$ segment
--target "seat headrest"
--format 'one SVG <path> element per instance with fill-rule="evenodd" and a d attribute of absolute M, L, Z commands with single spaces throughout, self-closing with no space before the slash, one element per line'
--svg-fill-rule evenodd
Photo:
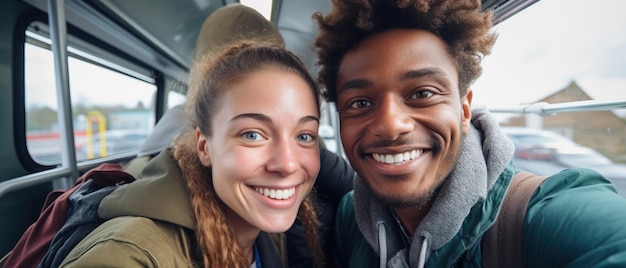
<path fill-rule="evenodd" d="M 167 110 L 160 120 L 156 124 L 152 132 L 144 142 L 137 157 L 139 157 L 157 154 L 169 146 L 176 135 L 181 133 L 189 128 L 189 124 L 182 105 L 178 105 Z"/>

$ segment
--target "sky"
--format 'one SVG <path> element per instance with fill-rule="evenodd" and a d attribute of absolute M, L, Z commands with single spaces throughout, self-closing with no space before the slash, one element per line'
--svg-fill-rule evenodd
<path fill-rule="evenodd" d="M 483 75 L 473 84 L 474 94 L 474 105 L 483 105 L 487 107 L 505 107 L 535 102 L 564 88 L 574 81 L 594 99 L 601 100 L 626 99 L 626 17 L 624 13 L 626 1 L 620 0 L 542 0 L 494 27 L 499 36 L 491 54 L 483 60 Z"/>

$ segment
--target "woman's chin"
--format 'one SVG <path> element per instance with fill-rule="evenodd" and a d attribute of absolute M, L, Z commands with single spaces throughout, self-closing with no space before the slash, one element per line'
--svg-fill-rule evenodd
<path fill-rule="evenodd" d="M 293 225 L 295 221 L 295 217 L 281 217 L 280 219 L 274 218 L 273 218 L 262 223 L 262 226 L 258 226 L 261 231 L 268 233 L 281 233 L 286 231 L 293 226 Z"/>

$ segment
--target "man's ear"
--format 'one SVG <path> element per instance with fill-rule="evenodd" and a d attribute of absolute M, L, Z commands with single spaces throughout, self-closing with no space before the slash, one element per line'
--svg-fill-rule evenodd
<path fill-rule="evenodd" d="M 462 99 L 461 101 L 462 109 L 462 130 L 463 134 L 465 134 L 469 133 L 469 131 L 471 123 L 471 103 L 473 96 L 473 91 L 469 88 L 466 94 Z"/>
<path fill-rule="evenodd" d="M 206 167 L 210 167 L 211 162 L 210 161 L 210 156 L 209 147 L 208 149 L 209 144 L 205 136 L 200 132 L 199 128 L 196 128 L 195 134 L 196 140 L 196 147 L 199 158 L 202 164 Z"/>

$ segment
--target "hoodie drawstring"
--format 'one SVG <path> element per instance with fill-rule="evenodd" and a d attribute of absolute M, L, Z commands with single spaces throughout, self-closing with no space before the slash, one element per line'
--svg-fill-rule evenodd
<path fill-rule="evenodd" d="M 385 224 L 382 220 L 377 223 L 378 234 L 379 254 L 380 259 L 379 260 L 379 268 L 386 268 L 387 264 L 387 252 L 386 229 Z M 421 268 L 425 267 L 426 254 L 428 246 L 428 240 L 426 236 L 422 236 L 423 239 L 418 260 L 417 268 Z"/>
<path fill-rule="evenodd" d="M 426 252 L 428 244 L 428 241 L 425 236 L 424 238 L 421 246 L 420 253 L 418 261 L 418 266 L 416 267 L 423 268 L 425 265 Z"/>
<path fill-rule="evenodd" d="M 384 222 L 380 221 L 377 225 L 378 231 L 378 237 L 380 257 L 379 267 L 382 268 L 386 268 L 387 254 L 386 234 L 386 230 Z"/>

